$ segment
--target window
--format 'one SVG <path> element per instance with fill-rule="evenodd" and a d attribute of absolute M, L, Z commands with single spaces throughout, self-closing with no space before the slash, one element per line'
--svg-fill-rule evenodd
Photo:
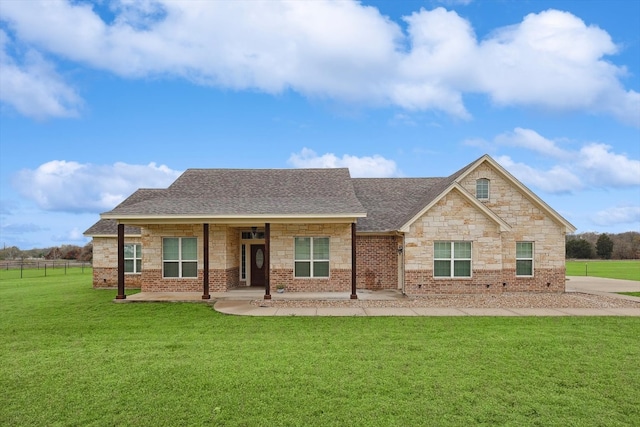
<path fill-rule="evenodd" d="M 124 251 L 125 273 L 141 273 L 141 244 L 124 244 Z"/>
<path fill-rule="evenodd" d="M 294 277 L 318 277 L 329 278 L 329 237 L 295 237 L 295 244 Z"/>
<path fill-rule="evenodd" d="M 533 276 L 533 242 L 516 242 L 516 276 Z"/>
<path fill-rule="evenodd" d="M 484 200 L 488 200 L 489 198 L 489 180 L 485 178 L 481 178 L 476 181 L 476 195 L 477 199 Z"/>
<path fill-rule="evenodd" d="M 193 237 L 183 237 L 179 238 L 163 238 L 163 277 L 168 278 L 175 278 L 197 277 L 197 238 Z"/>
<path fill-rule="evenodd" d="M 260 239 L 265 239 L 265 233 L 264 231 L 260 231 L 252 232 L 245 231 L 241 232 L 241 237 L 243 240 Z"/>
<path fill-rule="evenodd" d="M 434 277 L 471 277 L 471 242 L 434 242 Z"/>

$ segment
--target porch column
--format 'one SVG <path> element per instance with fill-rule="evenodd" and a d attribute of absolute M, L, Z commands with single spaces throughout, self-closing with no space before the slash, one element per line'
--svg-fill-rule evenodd
<path fill-rule="evenodd" d="M 203 226 L 203 283 L 203 292 L 202 299 L 210 299 L 209 288 L 209 224 L 205 223 Z"/>
<path fill-rule="evenodd" d="M 117 287 L 118 287 L 116 299 L 126 299 L 125 290 L 125 271 L 124 248 L 124 224 L 118 224 L 117 229 L 117 274 L 118 282 Z"/>
<path fill-rule="evenodd" d="M 357 299 L 356 288 L 357 269 L 356 268 L 356 224 L 355 222 L 351 224 L 352 251 L 351 249 L 352 255 L 352 275 L 351 280 L 352 282 L 350 299 Z"/>
<path fill-rule="evenodd" d="M 264 299 L 271 299 L 270 288 L 270 223 L 265 223 L 265 251 L 264 255 L 265 261 L 264 259 L 265 267 L 265 292 Z"/>

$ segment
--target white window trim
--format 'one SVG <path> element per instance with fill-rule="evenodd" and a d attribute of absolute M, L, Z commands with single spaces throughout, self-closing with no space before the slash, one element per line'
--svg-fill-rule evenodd
<path fill-rule="evenodd" d="M 329 279 L 331 270 L 330 265 L 331 244 L 329 236 L 294 236 L 294 264 L 293 275 L 295 279 Z M 296 259 L 295 242 L 295 238 L 306 238 L 310 239 L 310 258 L 307 260 L 300 260 Z M 314 254 L 313 247 L 315 239 L 322 239 L 326 238 L 329 242 L 329 258 L 325 259 L 314 259 Z M 295 262 L 309 262 L 310 270 L 310 276 L 296 276 L 295 269 Z M 327 262 L 329 267 L 328 268 L 328 276 L 314 276 L 314 270 L 313 266 L 314 262 Z"/>
<path fill-rule="evenodd" d="M 433 246 L 434 253 L 433 254 L 433 275 L 434 279 L 471 279 L 473 275 L 473 243 L 469 241 L 446 241 L 441 240 L 437 241 L 434 241 Z M 435 249 L 435 243 L 449 243 L 451 246 L 451 258 L 436 258 Z M 469 243 L 471 246 L 470 254 L 471 254 L 469 258 L 455 258 L 455 243 Z M 469 261 L 470 265 L 470 272 L 469 276 L 455 276 L 455 268 L 454 261 Z M 450 261 L 450 276 L 436 276 L 436 269 L 435 265 L 436 261 Z"/>
<path fill-rule="evenodd" d="M 487 178 L 480 178 L 476 180 L 476 198 L 479 200 L 486 201 L 490 199 L 490 186 L 491 188 L 490 180 Z M 482 183 L 486 182 L 487 189 L 486 193 L 486 197 L 481 197 L 478 193 L 478 186 L 482 181 Z"/>
<path fill-rule="evenodd" d="M 516 241 L 516 266 L 515 273 L 516 277 L 534 277 L 535 267 L 535 243 L 531 241 Z M 517 251 L 517 247 L 518 243 L 527 243 L 531 244 L 531 258 L 518 257 Z M 517 264 L 518 261 L 531 261 L 531 275 L 518 275 Z"/>
<path fill-rule="evenodd" d="M 197 279 L 198 259 L 197 251 L 198 249 L 198 242 L 197 237 L 193 237 L 183 236 L 179 237 L 175 236 L 167 236 L 162 238 L 162 247 L 163 251 L 162 258 L 162 275 L 163 279 Z M 178 259 L 172 260 L 165 259 L 164 254 L 164 240 L 169 238 L 174 239 L 178 239 Z M 182 258 L 182 239 L 196 239 L 196 259 L 192 260 L 190 259 L 186 260 Z M 178 262 L 178 277 L 171 277 L 165 276 L 165 262 Z M 196 262 L 196 276 L 192 276 L 186 277 L 183 276 L 183 262 Z"/>
<path fill-rule="evenodd" d="M 128 259 L 133 261 L 133 272 L 125 272 L 125 274 L 130 275 L 137 274 L 141 274 L 142 266 L 138 271 L 137 264 L 137 260 L 142 261 L 142 250 L 141 243 L 125 243 L 125 248 L 128 246 L 133 246 L 133 257 L 124 257 L 125 263 Z M 140 253 L 138 253 L 138 247 L 140 247 Z"/>

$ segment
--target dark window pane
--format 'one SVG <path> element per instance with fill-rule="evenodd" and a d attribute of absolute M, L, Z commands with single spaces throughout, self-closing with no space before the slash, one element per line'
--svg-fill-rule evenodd
<path fill-rule="evenodd" d="M 178 262 L 165 262 L 164 265 L 164 272 L 163 276 L 166 277 L 170 278 L 175 277 L 179 277 L 179 267 Z"/>
<path fill-rule="evenodd" d="M 182 267 L 182 277 L 197 277 L 197 262 L 183 262 Z"/>
<path fill-rule="evenodd" d="M 310 277 L 310 262 L 295 262 L 295 277 Z"/>
<path fill-rule="evenodd" d="M 329 262 L 323 261 L 319 262 L 314 262 L 314 277 L 329 277 Z"/>
<path fill-rule="evenodd" d="M 454 261 L 454 276 L 457 277 L 471 277 L 471 262 L 469 261 Z"/>
<path fill-rule="evenodd" d="M 440 261 L 436 260 L 434 263 L 434 276 L 437 277 L 449 277 L 451 276 L 450 265 L 451 265 L 450 261 Z"/>
<path fill-rule="evenodd" d="M 516 263 L 516 275 L 519 276 L 532 276 L 533 270 L 533 262 L 530 260 L 517 260 Z"/>

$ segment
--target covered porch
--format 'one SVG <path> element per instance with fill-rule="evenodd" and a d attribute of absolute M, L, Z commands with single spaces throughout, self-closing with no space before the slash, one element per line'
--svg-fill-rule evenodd
<path fill-rule="evenodd" d="M 143 285 L 146 279 L 151 286 L 142 286 L 143 292 L 129 296 L 140 299 L 147 295 L 150 300 L 181 301 L 193 300 L 195 293 L 203 300 L 223 297 L 229 292 L 244 292 L 254 300 L 259 292 L 264 299 L 272 299 L 274 285 L 286 284 L 291 294 L 322 293 L 337 296 L 349 289 L 348 298 L 357 300 L 356 283 L 356 223 L 330 222 L 327 218 L 315 219 L 307 218 L 303 221 L 288 218 L 279 222 L 249 223 L 238 224 L 219 220 L 212 224 L 206 223 L 198 224 L 183 222 L 189 225 L 195 251 L 196 238 L 198 255 L 190 262 L 194 265 L 190 278 L 165 276 L 161 261 L 157 256 L 143 259 L 142 269 Z M 331 244 L 331 260 L 327 259 L 326 278 L 301 278 L 294 273 L 293 240 L 295 236 L 315 235 L 319 233 L 326 236 L 325 240 L 335 242 Z M 123 300 L 128 298 L 125 292 L 125 255 L 124 222 L 119 222 L 117 228 L 117 300 Z M 162 240 L 171 234 L 158 223 L 152 226 L 135 221 L 143 230 L 143 248 L 162 256 Z M 303 286 L 318 283 L 322 285 L 310 291 Z M 224 273 L 221 280 L 219 271 L 226 273 L 231 270 L 231 281 Z M 336 227 L 341 230 L 340 234 L 326 231 Z M 155 264 L 152 274 L 146 262 Z M 195 292 L 200 286 L 203 292 Z M 164 285 L 154 286 L 166 281 Z M 220 261 L 221 253 L 225 258 Z"/>

